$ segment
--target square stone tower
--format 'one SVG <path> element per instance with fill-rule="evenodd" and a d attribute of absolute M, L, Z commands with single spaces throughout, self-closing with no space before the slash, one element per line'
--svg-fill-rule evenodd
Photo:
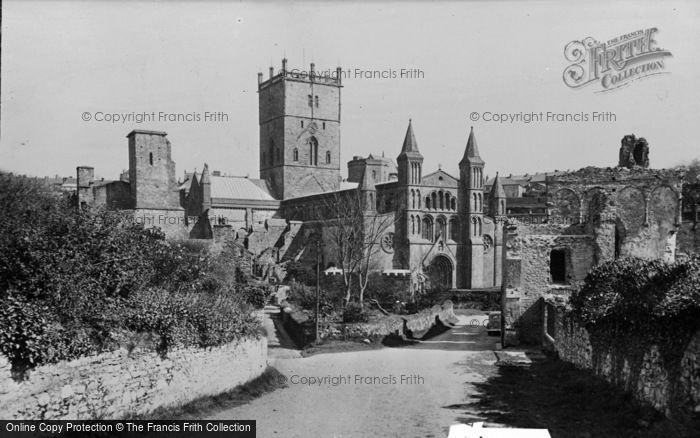
<path fill-rule="evenodd" d="M 341 70 L 339 66 L 332 75 L 330 70 L 319 74 L 312 63 L 309 71 L 287 70 L 287 62 L 284 58 L 281 71 L 276 74 L 271 66 L 268 80 L 264 81 L 262 73 L 258 74 L 260 144 L 259 152 L 260 178 L 266 180 L 274 197 L 279 200 L 338 189 L 340 182 L 340 112 Z"/>
<path fill-rule="evenodd" d="M 129 151 L 129 178 L 132 206 L 136 209 L 156 209 L 161 210 L 180 209 L 179 196 L 175 174 L 175 164 L 171 158 L 171 145 L 165 132 L 141 130 L 133 130 L 127 135 Z"/>

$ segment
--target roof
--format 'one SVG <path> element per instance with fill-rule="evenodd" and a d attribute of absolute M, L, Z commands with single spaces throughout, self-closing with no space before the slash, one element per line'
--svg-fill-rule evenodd
<path fill-rule="evenodd" d="M 267 200 L 272 201 L 276 200 L 267 191 L 262 189 L 259 184 L 255 181 L 245 177 L 227 176 L 211 176 L 210 174 L 209 178 L 211 182 L 211 198 L 232 199 Z"/>
<path fill-rule="evenodd" d="M 545 184 L 547 176 L 559 176 L 568 173 L 568 171 L 559 171 L 557 170 L 552 172 L 540 172 L 532 174 L 515 175 L 511 174 L 506 177 L 499 175 L 500 183 L 504 186 L 517 185 L 526 186 L 533 183 L 540 183 Z M 485 186 L 489 191 L 493 183 L 495 178 L 489 178 L 486 182 Z"/>
<path fill-rule="evenodd" d="M 419 153 L 417 142 L 412 128 L 412 122 L 409 118 L 409 123 L 406 134 L 403 144 L 401 154 L 414 153 Z"/>
<path fill-rule="evenodd" d="M 451 187 L 455 188 L 459 185 L 459 180 L 453 176 L 441 169 L 438 170 L 422 177 L 421 180 L 421 184 L 427 186 L 438 186 Z"/>
<path fill-rule="evenodd" d="M 491 192 L 494 192 L 496 197 L 505 198 L 505 192 L 502 186 L 498 173 L 497 173 L 495 178 L 493 184 Z"/>
<path fill-rule="evenodd" d="M 469 135 L 464 155 L 461 162 L 469 161 L 470 162 L 483 162 L 479 154 L 478 146 L 475 138 L 473 126 L 472 125 Z"/>

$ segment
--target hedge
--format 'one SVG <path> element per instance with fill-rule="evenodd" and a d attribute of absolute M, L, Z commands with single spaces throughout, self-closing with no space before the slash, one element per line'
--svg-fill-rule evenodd
<path fill-rule="evenodd" d="M 254 309 L 262 307 L 267 290 L 259 285 L 250 284 L 225 274 L 236 270 L 230 247 L 214 257 L 192 247 L 167 241 L 162 233 L 130 219 L 129 213 L 99 209 L 77 209 L 76 200 L 50 192 L 36 180 L 0 173 L 0 250 L 0 352 L 8 357 L 16 373 L 34 366 L 115 349 L 142 333 L 156 338 L 155 348 L 165 355 L 172 346 L 180 345 L 208 347 L 228 342 L 239 337 L 260 335 L 260 324 L 252 315 Z"/>

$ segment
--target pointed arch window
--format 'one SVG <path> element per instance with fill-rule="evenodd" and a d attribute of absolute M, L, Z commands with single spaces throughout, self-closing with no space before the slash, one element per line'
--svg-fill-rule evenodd
<path fill-rule="evenodd" d="M 326 153 L 326 164 L 331 164 L 331 153 L 332 152 L 328 151 Z"/>
<path fill-rule="evenodd" d="M 411 190 L 411 208 L 415 209 L 416 207 L 416 199 L 415 195 L 416 195 L 414 190 Z"/>
<path fill-rule="evenodd" d="M 312 136 L 309 140 L 308 142 L 309 146 L 309 164 L 312 165 L 318 165 L 318 142 L 316 138 Z"/>
<path fill-rule="evenodd" d="M 456 211 L 456 200 L 453 196 L 451 199 L 451 210 Z"/>
<path fill-rule="evenodd" d="M 426 209 L 430 209 L 431 207 L 430 197 L 428 195 L 425 199 L 425 207 Z"/>

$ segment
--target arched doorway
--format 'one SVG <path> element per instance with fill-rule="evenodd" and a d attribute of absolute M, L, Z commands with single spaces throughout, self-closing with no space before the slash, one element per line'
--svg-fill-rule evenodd
<path fill-rule="evenodd" d="M 431 282 L 432 289 L 442 289 L 440 290 L 448 289 L 453 287 L 452 281 L 453 275 L 453 265 L 450 259 L 443 255 L 437 255 L 431 262 L 428 268 L 428 276 Z"/>

